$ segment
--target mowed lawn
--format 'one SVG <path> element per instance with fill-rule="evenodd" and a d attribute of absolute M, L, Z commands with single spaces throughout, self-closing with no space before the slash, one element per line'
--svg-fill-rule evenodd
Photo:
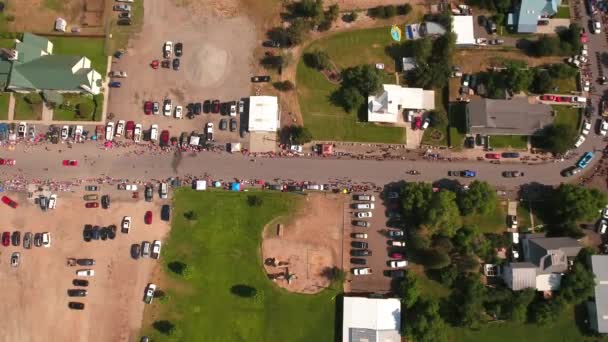
<path fill-rule="evenodd" d="M 163 246 L 162 259 L 171 285 L 159 284 L 159 288 L 169 293 L 169 299 L 158 301 L 146 309 L 144 322 L 143 333 L 156 341 L 334 341 L 335 312 L 337 291 L 332 289 L 326 290 L 316 295 L 303 295 L 290 293 L 277 287 L 267 278 L 263 268 L 260 253 L 262 227 L 274 218 L 289 214 L 302 198 L 295 195 L 276 193 L 250 192 L 246 193 L 217 192 L 197 192 L 185 189 L 176 191 L 170 236 Z M 174 261 L 185 262 L 191 270 L 191 276 L 187 279 L 180 278 L 169 271 L 167 265 Z M 155 320 L 168 320 L 176 325 L 176 333 L 171 336 L 163 335 L 151 327 Z M 232 293 L 231 289 L 239 284 L 255 288 L 258 296 L 246 298 Z M 259 207 L 248 206 L 247 197 L 252 195 L 259 196 L 263 202 Z M 185 219 L 183 214 L 191 210 L 198 214 L 197 220 L 192 222 Z"/>
<path fill-rule="evenodd" d="M 577 132 L 580 125 L 580 119 L 581 117 L 580 110 L 576 108 L 572 108 L 568 106 L 560 105 L 553 105 L 552 107 L 557 113 L 554 119 L 554 125 L 560 124 L 564 124 L 573 127 Z"/>
<path fill-rule="evenodd" d="M 106 76 L 107 64 L 107 57 L 105 51 L 105 40 L 102 38 L 91 38 L 69 37 L 47 37 L 53 44 L 53 54 L 62 55 L 83 55 L 87 57 L 91 60 L 92 67 L 104 77 Z"/>

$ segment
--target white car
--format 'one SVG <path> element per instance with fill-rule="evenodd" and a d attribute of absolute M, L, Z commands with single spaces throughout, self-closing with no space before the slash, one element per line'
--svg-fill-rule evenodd
<path fill-rule="evenodd" d="M 137 124 L 135 127 L 134 132 L 134 140 L 137 144 L 138 143 L 141 141 L 143 127 L 141 124 Z"/>
<path fill-rule="evenodd" d="M 391 246 L 396 247 L 405 247 L 405 242 L 401 241 L 392 240 L 390 243 Z"/>
<path fill-rule="evenodd" d="M 158 102 L 153 102 L 153 114 L 155 115 L 159 115 L 160 113 L 160 106 Z"/>
<path fill-rule="evenodd" d="M 76 271 L 76 275 L 82 277 L 93 277 L 95 273 L 94 270 L 90 269 L 81 269 L 83 270 L 78 270 Z"/>
<path fill-rule="evenodd" d="M 155 259 L 160 259 L 161 247 L 162 246 L 161 241 L 157 240 L 154 240 L 153 243 L 152 248 L 151 257 Z"/>
<path fill-rule="evenodd" d="M 130 191 L 137 191 L 138 188 L 136 184 L 128 184 L 125 186 L 125 190 Z"/>
<path fill-rule="evenodd" d="M 43 247 L 47 248 L 51 247 L 51 236 L 49 232 L 43 232 L 42 235 L 42 243 Z"/>
<path fill-rule="evenodd" d="M 113 140 L 114 136 L 114 123 L 112 122 L 108 122 L 106 128 L 106 137 L 105 135 L 106 140 L 111 141 Z"/>
<path fill-rule="evenodd" d="M 355 212 L 355 217 L 360 218 L 371 218 L 372 216 L 372 212 L 357 212 L 356 214 Z"/>
<path fill-rule="evenodd" d="M 55 209 L 57 201 L 57 196 L 56 194 L 52 194 L 49 198 L 48 203 L 47 205 L 48 209 Z"/>
<path fill-rule="evenodd" d="M 65 125 L 62 127 L 61 134 L 61 138 L 62 140 L 66 140 L 69 136 L 69 126 Z"/>
<path fill-rule="evenodd" d="M 119 2 L 132 3 L 135 1 L 133 0 L 116 0 L 116 2 Z"/>
<path fill-rule="evenodd" d="M 150 133 L 150 137 L 151 141 L 157 141 L 158 139 L 158 125 L 154 124 L 151 127 Z"/>
<path fill-rule="evenodd" d="M 155 292 L 156 288 L 156 285 L 152 283 L 151 283 L 149 284 L 148 284 L 145 291 L 144 302 L 147 304 L 151 304 L 154 297 Z"/>
<path fill-rule="evenodd" d="M 595 20 L 593 20 L 593 33 L 598 34 L 602 33 L 601 32 L 601 25 L 599 21 Z"/>
<path fill-rule="evenodd" d="M 110 77 L 117 78 L 127 78 L 127 73 L 124 71 L 111 71 L 110 76 Z M 116 1 L 120 1 L 121 0 L 116 0 Z M 122 0 L 123 1 L 125 0 Z"/>
<path fill-rule="evenodd" d="M 479 45 L 483 46 L 487 45 L 487 42 L 488 44 L 487 38 L 476 38 L 475 41 L 476 44 Z"/>
<path fill-rule="evenodd" d="M 579 147 L 585 142 L 586 138 L 584 135 L 580 135 L 574 145 L 577 149 Z"/>
<path fill-rule="evenodd" d="M 80 141 L 82 137 L 82 134 L 84 129 L 82 125 L 77 125 L 75 129 L 75 139 L 78 141 Z"/>
<path fill-rule="evenodd" d="M 389 262 L 389 266 L 392 268 L 399 268 L 406 267 L 407 265 L 407 261 L 403 260 L 394 260 Z"/>
<path fill-rule="evenodd" d="M 602 120 L 600 126 L 600 135 L 605 136 L 608 132 L 608 122 L 606 120 Z"/>
<path fill-rule="evenodd" d="M 172 102 L 170 99 L 166 99 L 164 102 L 163 108 L 163 112 L 165 116 L 171 116 L 172 112 Z"/>
<path fill-rule="evenodd" d="M 608 219 L 608 205 L 604 207 L 601 212 L 601 215 L 603 219 Z"/>
<path fill-rule="evenodd" d="M 369 201 L 373 202 L 375 201 L 375 197 L 372 195 L 360 194 L 362 195 L 354 195 L 353 198 L 354 200 L 361 201 Z"/>
<path fill-rule="evenodd" d="M 124 216 L 122 222 L 122 232 L 124 233 L 128 233 L 131 227 L 132 218 L 129 216 Z"/>
<path fill-rule="evenodd" d="M 116 137 L 120 137 L 123 135 L 125 126 L 125 120 L 119 120 L 116 127 L 116 131 L 115 135 Z"/>
<path fill-rule="evenodd" d="M 363 267 L 365 268 L 354 268 L 352 269 L 352 273 L 355 275 L 371 275 L 372 273 L 372 269 L 368 267 Z"/>
<path fill-rule="evenodd" d="M 166 41 L 164 45 L 164 56 L 165 58 L 169 58 L 173 52 L 173 43 L 170 41 Z"/>
<path fill-rule="evenodd" d="M 245 101 L 241 100 L 238 103 L 238 108 L 239 114 L 243 114 L 244 112 L 244 102 Z"/>
<path fill-rule="evenodd" d="M 586 136 L 587 135 L 588 135 L 591 129 L 591 124 L 588 120 L 584 120 L 582 130 L 582 134 Z"/>
<path fill-rule="evenodd" d="M 582 85 L 583 91 L 588 92 L 590 91 L 590 82 L 589 80 L 585 80 L 583 83 L 583 87 Z"/>
<path fill-rule="evenodd" d="M 353 237 L 357 239 L 366 239 L 368 238 L 368 234 L 364 233 L 357 233 L 353 234 Z"/>
<path fill-rule="evenodd" d="M 25 122 L 20 122 L 18 128 L 18 137 L 25 137 L 27 133 L 27 123 Z"/>
<path fill-rule="evenodd" d="M 375 68 L 379 70 L 383 70 L 385 69 L 385 65 L 382 63 L 376 63 L 375 66 Z"/>
<path fill-rule="evenodd" d="M 161 182 L 159 186 L 160 198 L 163 199 L 167 199 L 168 195 L 168 184 L 164 182 Z"/>
<path fill-rule="evenodd" d="M 231 102 L 230 107 L 230 115 L 231 117 L 235 117 L 237 114 L 237 106 L 235 102 Z"/>
<path fill-rule="evenodd" d="M 213 136 L 214 130 L 213 131 L 214 124 L 212 123 L 207 123 L 206 126 L 206 137 L 208 141 L 212 141 L 213 140 Z"/>
<path fill-rule="evenodd" d="M 373 203 L 358 203 L 354 205 L 354 208 L 357 209 L 361 210 L 364 209 L 369 209 L 373 210 L 375 207 Z"/>
<path fill-rule="evenodd" d="M 176 106 L 175 111 L 175 117 L 178 119 L 182 119 L 183 117 L 183 107 L 181 106 Z"/>

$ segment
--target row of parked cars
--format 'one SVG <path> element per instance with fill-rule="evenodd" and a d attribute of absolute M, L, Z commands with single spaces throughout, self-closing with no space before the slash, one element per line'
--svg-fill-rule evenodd
<path fill-rule="evenodd" d="M 151 243 L 148 241 L 144 241 L 140 244 L 131 244 L 131 257 L 136 260 L 140 258 L 140 257 L 144 258 L 148 258 L 159 259 L 161 251 L 162 245 L 161 240 L 155 240 Z"/>
<path fill-rule="evenodd" d="M 365 257 L 371 256 L 372 252 L 369 248 L 368 243 L 363 241 L 357 241 L 359 240 L 368 238 L 368 233 L 355 232 L 350 235 L 354 239 L 358 239 L 351 241 L 351 264 L 359 266 L 363 266 L 367 264 Z M 352 204 L 353 209 L 358 210 L 373 210 L 374 208 L 375 196 L 367 194 L 356 194 L 352 199 L 357 202 Z M 353 267 L 351 270 L 354 275 L 368 275 L 374 273 L 370 267 Z M 353 220 L 352 224 L 354 228 L 367 228 L 371 227 L 371 223 L 364 220 Z M 368 218 L 372 217 L 372 211 L 356 211 L 353 215 L 357 218 Z"/>
<path fill-rule="evenodd" d="M 68 258 L 67 265 L 72 267 L 77 266 L 81 266 L 88 267 L 95 266 L 95 260 L 90 258 L 82 259 Z M 67 295 L 70 297 L 85 297 L 89 294 L 87 290 L 82 288 L 71 288 L 67 290 Z M 75 271 L 77 277 L 93 277 L 95 274 L 95 270 L 88 268 L 83 269 L 79 269 Z M 85 308 L 85 304 L 81 302 L 71 301 L 67 304 L 69 308 L 75 310 L 82 310 Z M 72 284 L 76 287 L 88 287 L 89 281 L 85 279 L 73 279 Z"/>
<path fill-rule="evenodd" d="M 2 244 L 4 247 L 13 246 L 17 247 L 21 245 L 21 242 L 23 242 L 22 246 L 26 249 L 31 249 L 32 245 L 36 247 L 51 247 L 51 234 L 48 232 L 36 233 L 26 232 L 23 237 L 23 241 L 21 240 L 21 231 L 16 231 L 12 232 L 6 231 L 2 233 Z"/>
<path fill-rule="evenodd" d="M 234 101 L 230 101 L 222 103 L 218 99 L 210 100 L 206 100 L 203 102 L 194 102 L 187 105 L 184 112 L 184 107 L 180 105 L 174 107 L 172 99 L 163 99 L 162 106 L 162 114 L 168 117 L 173 116 L 176 118 L 181 119 L 185 115 L 191 118 L 197 115 L 213 113 L 216 114 L 228 115 L 235 118 L 239 114 L 243 114 L 245 109 L 245 100 Z M 144 113 L 147 115 L 161 115 L 161 107 L 159 102 L 150 100 L 145 102 L 144 103 Z"/>

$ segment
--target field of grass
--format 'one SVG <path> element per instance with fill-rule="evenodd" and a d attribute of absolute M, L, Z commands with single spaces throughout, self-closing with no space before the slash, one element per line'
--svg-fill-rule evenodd
<path fill-rule="evenodd" d="M 104 77 L 106 76 L 107 62 L 107 56 L 105 52 L 105 40 L 102 38 L 91 38 L 69 37 L 48 37 L 54 46 L 53 52 L 54 54 L 75 55 L 83 55 L 91 60 L 92 67 Z"/>
<path fill-rule="evenodd" d="M 8 118 L 8 112 L 10 93 L 3 92 L 4 93 L 0 93 L 0 120 L 7 120 Z"/>
<path fill-rule="evenodd" d="M 112 38 L 108 38 L 106 43 L 105 50 L 106 55 L 112 55 L 116 51 L 120 49 L 126 49 L 129 39 L 132 34 L 140 32 L 143 24 L 144 6 L 144 1 L 134 1 L 133 3 L 129 3 L 132 9 L 131 25 L 125 26 L 117 25 L 117 18 L 113 17 L 110 21 L 108 28 L 112 34 Z"/>
<path fill-rule="evenodd" d="M 569 6 L 563 6 L 563 5 L 558 7 L 558 12 L 557 10 L 556 18 L 566 19 L 570 19 L 570 13 Z"/>
<path fill-rule="evenodd" d="M 497 148 L 501 148 L 518 149 L 523 150 L 527 149 L 527 144 L 528 136 L 491 136 L 489 141 L 491 147 Z"/>
<path fill-rule="evenodd" d="M 156 301 L 145 310 L 143 333 L 155 341 L 334 341 L 334 330 L 338 290 L 328 289 L 316 295 L 293 294 L 279 288 L 268 279 L 264 271 L 260 254 L 262 227 L 276 217 L 288 215 L 303 198 L 292 194 L 253 192 L 243 193 L 221 192 L 200 192 L 184 189 L 175 192 L 172 227 L 169 238 L 164 244 L 162 259 L 165 265 L 169 284 L 160 283 L 158 287 L 170 294 L 168 299 Z M 176 325 L 175 332 L 169 337 L 152 328 L 154 322 L 166 320 Z M 176 262 L 188 264 L 188 276 L 181 277 L 170 271 L 171 265 Z M 260 206 L 249 206 L 247 196 L 257 195 L 263 202 Z M 199 214 L 195 221 L 188 221 L 183 215 L 191 210 Z M 242 291 L 243 288 L 254 289 L 255 294 L 251 296 L 251 291 Z"/>
<path fill-rule="evenodd" d="M 553 78 L 551 82 L 552 82 L 553 87 L 557 88 L 557 92 L 561 94 L 568 94 L 572 92 L 578 91 L 578 83 L 576 78 Z"/>
<path fill-rule="evenodd" d="M 579 109 L 568 107 L 570 106 L 557 105 L 551 106 L 557 113 L 554 119 L 554 124 L 563 124 L 571 126 L 577 131 L 580 126 L 581 113 Z"/>
<path fill-rule="evenodd" d="M 15 44 L 15 39 L 9 38 L 0 38 L 0 48 L 10 48 L 10 49 L 14 48 Z"/>
<path fill-rule="evenodd" d="M 500 233 L 505 231 L 506 227 L 506 214 L 507 212 L 505 206 L 499 200 L 499 202 L 494 211 L 486 215 L 481 215 L 477 214 L 465 216 L 463 216 L 463 224 L 476 225 L 480 231 L 484 233 Z"/>
<path fill-rule="evenodd" d="M 15 120 L 40 120 L 42 113 L 42 104 L 31 104 L 25 101 L 26 94 L 21 94 L 15 93 L 13 95 L 15 100 L 14 117 Z"/>
<path fill-rule="evenodd" d="M 91 121 L 95 119 L 95 117 L 100 118 L 95 115 L 99 110 L 100 113 L 103 102 L 103 94 L 101 100 L 98 107 L 96 102 L 92 96 L 73 94 L 63 94 L 63 98 L 64 100 L 63 105 L 56 107 L 53 112 L 53 120 L 58 121 Z M 77 116 L 76 109 L 80 103 L 89 103 L 94 109 L 93 115 L 89 117 L 81 117 Z"/>

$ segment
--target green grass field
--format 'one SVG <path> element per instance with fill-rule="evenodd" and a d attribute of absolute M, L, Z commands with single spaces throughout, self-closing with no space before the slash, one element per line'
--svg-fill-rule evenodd
<path fill-rule="evenodd" d="M 107 56 L 105 52 L 105 40 L 102 38 L 91 38 L 69 37 L 47 37 L 54 45 L 53 54 L 76 55 L 83 55 L 91 60 L 92 67 L 104 77 L 106 77 L 107 61 Z"/>
<path fill-rule="evenodd" d="M 15 120 L 40 120 L 42 115 L 42 104 L 35 104 L 33 105 L 25 101 L 26 94 L 22 94 L 14 93 L 13 95 L 15 100 L 14 117 Z"/>
<path fill-rule="evenodd" d="M 577 131 L 580 126 L 581 113 L 580 113 L 579 109 L 568 107 L 570 106 L 557 105 L 551 106 L 557 113 L 554 119 L 554 124 L 563 124 L 571 126 Z"/>
<path fill-rule="evenodd" d="M 163 301 L 157 301 L 145 310 L 143 333 L 155 341 L 333 341 L 336 306 L 338 291 L 329 288 L 316 295 L 305 295 L 289 293 L 277 287 L 267 278 L 262 266 L 260 251 L 262 228 L 274 218 L 287 215 L 297 206 L 302 197 L 290 194 L 253 192 L 243 193 L 221 192 L 196 192 L 184 189 L 175 192 L 172 228 L 168 240 L 164 243 L 162 258 L 170 285 L 160 283 L 160 288 L 169 293 L 169 298 Z M 178 327 L 172 336 L 163 335 L 150 325 L 157 320 L 169 320 Z M 186 280 L 170 272 L 167 265 L 176 261 L 186 263 L 191 271 Z M 256 296 L 246 298 L 233 293 L 235 286 L 252 286 L 257 292 Z M 248 205 L 247 196 L 256 195 L 263 200 L 262 206 L 252 207 Z M 195 223 L 184 219 L 184 213 L 192 210 L 199 214 Z"/>
<path fill-rule="evenodd" d="M 495 148 L 504 148 L 524 150 L 527 149 L 527 144 L 528 136 L 490 136 L 490 145 Z"/>
<path fill-rule="evenodd" d="M 0 93 L 0 120 L 7 120 L 8 118 L 8 114 L 9 100 L 10 94 L 6 92 L 2 93 Z"/>
<path fill-rule="evenodd" d="M 117 25 L 117 18 L 115 17 L 110 20 L 109 25 L 109 29 L 113 36 L 107 40 L 106 49 L 105 51 L 106 55 L 112 55 L 116 51 L 120 49 L 126 49 L 130 37 L 135 33 L 140 32 L 143 24 L 144 8 L 144 1 L 134 1 L 133 3 L 129 3 L 132 9 L 131 25 L 125 26 Z"/>
<path fill-rule="evenodd" d="M 566 19 L 570 19 L 570 11 L 569 6 L 565 5 L 565 6 L 563 5 L 558 7 L 558 12 L 557 10 L 556 18 Z"/>
<path fill-rule="evenodd" d="M 568 94 L 572 92 L 578 91 L 578 83 L 576 78 L 553 78 L 551 82 L 552 82 L 552 86 L 558 88 L 557 92 L 561 93 L 562 94 Z"/>
<path fill-rule="evenodd" d="M 505 205 L 501 205 L 500 200 L 494 211 L 493 211 L 486 215 L 475 214 L 473 215 L 463 216 L 463 223 L 477 226 L 481 232 L 486 233 L 500 233 L 506 231 L 506 210 Z"/>
<path fill-rule="evenodd" d="M 63 94 L 64 104 L 69 103 L 71 108 L 75 109 L 73 110 L 64 108 L 60 108 L 61 106 L 56 107 L 53 112 L 53 120 L 58 121 L 92 121 L 96 117 L 101 117 L 95 114 L 100 111 L 103 104 L 103 95 L 101 95 L 101 101 L 99 105 L 100 108 L 97 108 L 96 102 L 92 96 L 83 95 L 75 94 Z M 85 102 L 89 103 L 94 109 L 94 113 L 89 117 L 76 117 L 76 109 L 78 105 Z"/>

